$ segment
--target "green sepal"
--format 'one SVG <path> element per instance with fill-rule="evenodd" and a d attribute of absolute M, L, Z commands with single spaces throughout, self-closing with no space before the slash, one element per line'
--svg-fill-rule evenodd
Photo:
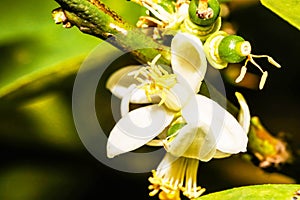
<path fill-rule="evenodd" d="M 217 19 L 220 13 L 220 5 L 218 1 L 219 0 L 208 0 L 208 7 L 210 7 L 213 11 L 213 17 L 209 19 L 202 19 L 197 16 L 196 12 L 198 7 L 199 1 L 200 0 L 191 0 L 190 4 L 189 5 L 189 16 L 192 22 L 200 26 L 209 26 L 213 24 Z"/>
<path fill-rule="evenodd" d="M 220 58 L 219 56 L 219 52 L 218 50 L 219 44 L 224 37 L 228 36 L 228 33 L 227 33 L 223 31 L 217 31 L 209 36 L 205 42 L 204 45 L 204 51 L 208 61 L 211 65 L 212 66 L 217 69 L 222 69 L 227 67 L 228 63 Z"/>
<path fill-rule="evenodd" d="M 228 62 L 229 63 L 238 63 L 244 60 L 246 57 L 245 55 L 241 55 L 240 46 L 245 41 L 242 37 L 235 35 L 229 35 L 225 37 L 224 37 L 221 41 L 218 48 L 219 57 L 224 61 Z"/>
<path fill-rule="evenodd" d="M 167 132 L 167 136 L 170 136 L 174 134 L 178 131 L 187 124 L 185 123 L 176 123 L 170 127 Z"/>

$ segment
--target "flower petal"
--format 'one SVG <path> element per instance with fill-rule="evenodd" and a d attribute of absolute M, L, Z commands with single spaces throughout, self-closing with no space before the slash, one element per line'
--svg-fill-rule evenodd
<path fill-rule="evenodd" d="M 207 67 L 207 63 L 205 55 L 203 48 L 202 43 L 198 37 L 189 34 L 183 33 L 177 33 L 173 39 L 171 45 L 172 56 L 171 57 L 172 68 L 175 74 L 184 78 L 188 83 L 195 93 L 198 93 L 201 85 L 201 82 L 204 78 L 206 71 Z"/>
<path fill-rule="evenodd" d="M 205 162 L 210 160 L 215 155 L 216 149 L 216 143 L 214 138 L 208 138 L 208 136 L 212 137 L 214 135 L 207 135 L 206 132 L 208 131 L 209 127 L 201 127 L 201 128 L 193 126 L 189 124 L 187 124 L 187 125 L 183 127 L 175 138 L 169 142 L 168 141 L 165 145 L 166 151 L 170 153 L 175 156 L 179 157 L 183 156 L 184 157 L 197 159 Z"/>
<path fill-rule="evenodd" d="M 225 158 L 231 156 L 231 154 L 225 153 L 218 150 L 217 150 L 214 155 L 213 158 L 218 158 L 216 159 Z"/>
<path fill-rule="evenodd" d="M 169 89 L 171 90 L 166 91 L 166 101 L 164 102 L 166 106 L 170 109 L 174 111 L 178 111 L 189 101 L 191 97 L 195 95 L 194 92 L 190 87 L 183 84 L 176 83 L 172 88 Z"/>
<path fill-rule="evenodd" d="M 137 86 L 141 84 L 141 83 L 134 78 L 134 76 L 129 76 L 128 74 L 141 68 L 143 66 L 133 65 L 132 66 L 128 66 L 120 69 L 113 73 L 109 78 L 106 84 L 106 88 L 110 90 L 114 95 L 121 99 L 126 95 L 130 95 L 130 102 L 133 103 L 150 103 L 148 99 L 145 94 L 144 90 L 137 87 Z M 135 88 L 134 90 L 127 90 L 134 84 Z M 153 97 L 152 102 L 155 101 L 153 100 L 157 101 L 160 99 L 157 97 Z"/>
<path fill-rule="evenodd" d="M 196 103 L 190 103 L 182 109 L 182 114 L 187 123 L 195 124 L 197 123 L 199 127 L 203 127 L 207 126 L 210 128 L 206 132 L 206 140 L 211 140 L 211 138 L 215 138 L 216 148 L 224 153 L 232 153 L 230 154 L 246 151 L 248 139 L 246 134 L 242 127 L 232 115 L 218 104 L 212 100 L 202 95 L 196 95 Z M 195 108 L 197 108 L 198 112 L 195 112 Z M 209 145 L 213 148 L 214 145 Z"/>
<path fill-rule="evenodd" d="M 134 150 L 140 147 L 148 142 L 161 133 L 171 122 L 173 118 L 173 113 L 166 110 L 163 106 L 153 105 L 143 107 L 139 108 L 132 111 L 120 119 L 112 130 L 109 136 L 107 146 L 107 157 L 111 158 L 117 155 Z"/>
<path fill-rule="evenodd" d="M 134 85 L 139 85 L 139 82 L 132 77 L 134 76 L 128 76 L 128 72 L 129 73 L 133 71 L 137 70 L 142 66 L 127 66 L 116 71 L 111 75 L 106 83 L 106 88 L 110 90 L 113 94 L 119 98 L 123 98 L 123 96 L 127 93 L 129 92 L 127 90 L 131 85 L 136 84 Z"/>
<path fill-rule="evenodd" d="M 238 115 L 238 120 L 241 125 L 243 128 L 246 134 L 248 134 L 250 127 L 250 123 L 251 117 L 249 108 L 245 99 L 241 93 L 237 92 L 235 94 L 237 98 L 240 105 L 240 111 Z"/>

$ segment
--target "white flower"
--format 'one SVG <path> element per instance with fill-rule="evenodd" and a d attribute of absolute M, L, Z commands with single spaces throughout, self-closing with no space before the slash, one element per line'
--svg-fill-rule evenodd
<path fill-rule="evenodd" d="M 160 28 L 174 29 L 179 27 L 182 22 L 188 17 L 188 13 L 189 1 L 187 0 L 179 0 L 175 2 L 171 2 L 174 3 L 174 11 L 168 11 L 156 1 L 150 0 L 130 0 L 132 1 L 143 6 L 144 7 L 148 10 L 147 14 L 149 15 L 145 16 L 141 16 L 137 24 L 137 27 L 143 28 L 148 27 L 152 24 Z"/>
<path fill-rule="evenodd" d="M 169 195 L 168 199 L 177 199 L 180 189 L 188 198 L 195 198 L 203 193 L 204 189 L 197 186 L 195 175 L 198 167 L 198 160 L 207 161 L 213 158 L 221 158 L 237 153 L 246 151 L 247 143 L 247 133 L 249 128 L 250 114 L 246 103 L 241 94 L 236 93 L 242 109 L 239 116 L 242 126 L 238 122 L 231 114 L 214 101 L 198 93 L 206 71 L 207 64 L 201 41 L 197 37 L 183 33 L 178 33 L 172 40 L 171 49 L 172 53 L 171 62 L 173 73 L 169 73 L 161 66 L 157 64 L 158 56 L 146 66 L 131 66 L 121 69 L 113 74 L 107 82 L 107 87 L 113 94 L 122 99 L 121 106 L 122 117 L 112 130 L 109 136 L 107 146 L 107 155 L 111 158 L 117 155 L 134 150 L 148 143 L 164 132 L 170 133 L 161 140 L 168 153 L 156 171 L 153 172 L 153 177 L 149 179 L 152 184 L 149 188 L 153 190 L 149 195 L 154 195 L 161 189 L 161 196 Z M 129 102 L 134 103 L 151 103 L 153 104 L 129 111 Z M 180 168 L 180 176 L 175 175 Z"/>
<path fill-rule="evenodd" d="M 109 158 L 135 149 L 147 143 L 161 133 L 172 121 L 177 113 L 193 94 L 199 91 L 200 86 L 205 74 L 207 65 L 201 42 L 196 37 L 185 34 L 177 34 L 173 40 L 173 47 L 176 46 L 176 49 L 172 48 L 172 67 L 174 74 L 169 73 L 156 63 L 160 56 L 158 56 L 147 66 L 130 66 L 119 70 L 112 75 L 107 82 L 107 87 L 113 94 L 122 99 L 121 106 L 121 111 L 122 117 L 111 131 L 108 141 L 107 148 L 107 154 Z M 154 104 L 139 108 L 129 112 L 129 102 L 134 103 L 154 103 Z M 183 77 L 189 77 L 186 82 Z"/>
<path fill-rule="evenodd" d="M 171 45 L 172 55 L 171 63 L 174 74 L 169 73 L 156 63 L 160 56 L 157 56 L 147 67 L 135 66 L 131 66 L 121 69 L 113 74 L 107 82 L 107 88 L 118 97 L 122 99 L 121 107 L 122 118 L 116 125 L 111 132 L 108 140 L 107 149 L 108 158 L 136 149 L 150 141 L 158 135 L 175 120 L 174 116 L 180 111 L 186 124 L 173 138 L 165 140 L 165 146 L 167 151 L 176 156 L 184 156 L 198 159 L 203 161 L 207 161 L 214 157 L 221 157 L 226 155 L 245 151 L 247 144 L 247 137 L 246 132 L 233 116 L 211 99 L 196 93 L 198 92 L 205 74 L 207 65 L 201 42 L 195 37 L 188 34 L 180 33 L 174 37 Z M 129 102 L 134 103 L 155 103 L 129 112 Z M 243 117 L 248 121 L 249 117 Z"/>

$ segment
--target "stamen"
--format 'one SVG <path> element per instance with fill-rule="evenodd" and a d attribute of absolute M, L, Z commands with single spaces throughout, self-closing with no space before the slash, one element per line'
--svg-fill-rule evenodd
<path fill-rule="evenodd" d="M 150 22 L 156 24 L 158 26 L 164 26 L 165 24 L 159 20 L 155 18 L 148 16 L 142 16 L 138 18 L 140 19 L 139 20 L 136 25 L 139 28 L 145 28 L 150 27 L 147 25 L 149 25 L 148 23 Z"/>
<path fill-rule="evenodd" d="M 205 188 L 201 188 L 200 186 L 197 186 L 197 181 L 196 183 L 197 177 L 197 170 L 188 170 L 186 175 L 186 179 L 185 186 L 182 190 L 184 191 L 183 194 L 189 198 L 192 199 L 196 198 L 203 194 L 205 192 Z M 199 164 L 198 160 L 192 159 L 190 159 L 190 164 L 189 162 L 190 168 L 197 169 Z"/>
<path fill-rule="evenodd" d="M 164 74 L 162 75 L 168 75 L 169 73 L 159 65 L 158 66 L 159 70 Z"/>
<path fill-rule="evenodd" d="M 265 84 L 268 74 L 268 73 L 266 70 L 265 73 L 264 71 L 260 81 L 259 88 L 261 90 L 262 90 Z"/>
<path fill-rule="evenodd" d="M 176 83 L 176 75 L 174 74 L 170 74 L 160 66 L 156 64 L 159 59 L 160 59 L 161 55 L 159 54 L 150 62 L 148 62 L 148 66 L 142 67 L 139 69 L 132 72 L 128 73 L 129 76 L 133 76 L 133 77 L 142 84 L 137 87 L 144 89 L 142 90 L 144 90 L 147 97 L 150 102 L 152 101 L 151 96 L 152 95 L 158 95 L 161 99 L 161 100 L 158 105 L 161 105 L 167 101 L 169 91 Z M 138 76 L 141 75 L 140 77 Z"/>
<path fill-rule="evenodd" d="M 236 78 L 235 82 L 238 83 L 243 80 L 243 79 L 245 75 L 247 70 L 246 66 L 249 61 L 261 71 L 263 75 L 262 76 L 259 84 L 259 88 L 260 90 L 263 89 L 264 86 L 267 78 L 268 77 L 268 73 L 267 71 L 263 71 L 263 69 L 255 62 L 253 58 L 263 58 L 265 57 L 269 60 L 267 61 L 276 67 L 279 68 L 281 68 L 281 65 L 278 63 L 271 57 L 267 55 L 257 55 L 249 54 L 246 60 L 244 65 L 241 69 L 240 75 Z"/>
<path fill-rule="evenodd" d="M 168 16 L 169 14 L 160 6 L 156 4 L 151 1 L 145 1 L 147 0 L 143 1 L 142 0 L 142 5 L 147 9 L 156 17 L 162 21 L 166 22 L 167 24 L 168 20 L 169 16 Z"/>
<path fill-rule="evenodd" d="M 161 100 L 158 105 L 160 106 L 166 101 L 167 97 L 165 92 L 162 92 L 161 95 Z"/>
<path fill-rule="evenodd" d="M 247 64 L 247 61 L 249 61 L 254 65 L 263 73 L 264 72 L 260 66 L 254 61 L 251 54 L 249 54 L 245 64 Z"/>
<path fill-rule="evenodd" d="M 240 73 L 240 75 L 236 78 L 235 82 L 237 83 L 241 82 L 246 74 L 247 70 L 246 64 L 243 66 L 242 67 Z"/>
<path fill-rule="evenodd" d="M 199 162 L 197 159 L 193 159 L 182 157 L 177 158 L 167 154 L 163 160 L 158 167 L 157 171 L 152 171 L 154 177 L 150 177 L 149 180 L 151 184 L 149 187 L 152 191 L 148 194 L 152 196 L 158 193 L 159 189 L 162 191 L 159 197 L 167 196 L 175 199 L 179 194 L 179 191 L 182 191 L 184 195 L 191 199 L 198 198 L 206 189 L 197 186 L 197 174 Z"/>
<path fill-rule="evenodd" d="M 157 62 L 161 56 L 161 54 L 158 54 L 151 62 L 150 66 L 155 66 Z"/>
<path fill-rule="evenodd" d="M 281 65 L 275 61 L 272 57 L 268 56 L 267 55 L 268 62 L 275 66 L 275 67 L 280 68 L 281 68 Z"/>
<path fill-rule="evenodd" d="M 265 57 L 269 60 L 267 61 L 276 67 L 279 68 L 281 68 L 281 65 L 278 63 L 271 57 L 267 55 L 252 55 L 252 57 L 258 58 L 262 58 Z"/>
<path fill-rule="evenodd" d="M 141 83 L 144 83 L 145 80 L 141 79 L 143 78 L 138 77 L 135 79 Z"/>

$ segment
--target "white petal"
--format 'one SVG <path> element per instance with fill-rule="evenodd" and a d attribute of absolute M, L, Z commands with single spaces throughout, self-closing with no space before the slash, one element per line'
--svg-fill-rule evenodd
<path fill-rule="evenodd" d="M 189 34 L 183 33 L 177 33 L 173 39 L 171 45 L 172 56 L 171 57 L 172 68 L 175 74 L 184 78 L 188 83 L 195 93 L 198 93 L 199 89 L 200 89 L 201 83 L 204 78 L 206 71 L 207 67 L 207 63 L 205 55 L 202 44 L 199 38 L 195 36 Z"/>
<path fill-rule="evenodd" d="M 162 106 L 155 105 L 151 105 L 136 109 L 130 112 L 119 120 L 115 126 L 112 130 L 109 136 L 107 146 L 107 157 L 111 158 L 117 155 L 134 150 L 140 147 L 148 142 L 161 133 L 171 122 L 173 118 L 173 113 L 169 112 Z"/>
<path fill-rule="evenodd" d="M 133 84 L 137 85 L 141 84 L 138 81 L 133 78 L 133 76 L 128 76 L 128 72 L 129 73 L 133 71 L 137 70 L 142 66 L 127 66 L 116 71 L 111 75 L 106 83 L 106 88 L 110 90 L 113 94 L 119 98 L 121 98 L 128 93 L 127 89 Z"/>
<path fill-rule="evenodd" d="M 189 101 L 191 97 L 195 95 L 193 89 L 192 91 L 190 87 L 187 87 L 183 84 L 176 83 L 167 93 L 167 97 L 165 103 L 166 106 L 170 109 L 174 111 L 178 111 Z"/>
<path fill-rule="evenodd" d="M 150 102 L 145 93 L 145 90 L 139 88 L 135 88 L 137 89 L 133 91 L 130 98 L 130 103 L 142 104 L 155 103 L 159 103 L 160 101 L 160 97 L 157 95 L 149 95 L 151 96 L 151 100 Z"/>
<path fill-rule="evenodd" d="M 136 86 L 134 85 L 130 85 L 128 89 L 126 90 L 128 91 L 124 96 L 123 94 L 123 99 L 122 97 L 120 108 L 122 118 L 123 117 L 127 114 L 129 113 L 129 109 L 130 109 L 129 107 L 131 95 L 132 93 L 136 88 Z"/>
<path fill-rule="evenodd" d="M 150 103 L 148 99 L 145 94 L 144 90 L 142 90 L 138 88 L 134 85 L 130 85 L 128 89 L 127 87 L 127 93 L 124 92 L 123 99 L 122 97 L 120 109 L 121 111 L 121 115 L 122 117 L 126 115 L 129 111 L 130 102 L 131 103 L 137 103 L 141 104 L 146 103 Z M 151 103 L 157 103 L 160 101 L 160 97 L 156 95 L 157 96 L 152 95 L 151 98 Z"/>
<path fill-rule="evenodd" d="M 180 156 L 197 159 L 205 162 L 210 160 L 214 156 L 216 151 L 216 147 L 215 138 L 207 138 L 206 132 L 208 131 L 209 127 L 195 127 L 191 125 L 187 124 L 188 125 L 184 126 L 172 141 L 165 144 L 165 147 L 167 151 L 168 152 L 175 156 L 180 157 Z M 213 137 L 213 135 L 209 135 L 207 136 Z"/>
<path fill-rule="evenodd" d="M 129 98 L 129 102 L 132 103 L 142 103 L 140 104 L 149 103 L 157 103 L 160 101 L 160 97 L 156 95 L 152 95 L 151 98 L 152 101 L 150 102 L 146 95 L 144 90 L 138 87 L 141 83 L 135 79 L 134 78 L 133 76 L 128 76 L 128 73 L 132 72 L 141 68 L 142 66 L 137 65 L 134 65 L 130 66 L 124 67 L 118 70 L 111 75 L 106 83 L 106 88 L 110 90 L 115 96 L 121 99 L 125 97 Z M 134 89 L 130 88 L 130 87 L 134 86 L 135 88 Z M 130 95 L 130 97 L 127 96 Z"/>
<path fill-rule="evenodd" d="M 106 88 L 110 90 L 114 95 L 121 99 L 130 92 L 128 88 L 133 85 L 136 86 L 136 90 L 131 90 L 131 94 L 130 101 L 132 103 L 150 103 L 148 99 L 145 94 L 144 90 L 137 87 L 137 86 L 141 84 L 140 82 L 135 79 L 134 80 L 134 76 L 128 76 L 129 73 L 139 69 L 143 66 L 134 65 L 136 66 L 128 66 L 120 69 L 113 73 L 109 78 L 106 84 Z M 152 100 L 154 101 L 158 101 L 158 97 L 153 96 Z"/>
<path fill-rule="evenodd" d="M 221 158 L 225 158 L 231 156 L 231 154 L 225 153 L 218 150 L 215 152 L 215 156 L 214 154 L 213 158 L 217 158 L 217 159 Z"/>
<path fill-rule="evenodd" d="M 251 118 L 250 111 L 246 101 L 242 94 L 238 92 L 235 93 L 235 94 L 237 98 L 240 105 L 240 110 L 238 116 L 238 120 L 241 125 L 243 128 L 246 134 L 248 134 L 250 126 L 250 122 Z"/>
<path fill-rule="evenodd" d="M 237 153 L 242 151 L 246 151 L 248 139 L 245 132 L 241 126 L 233 116 L 218 104 L 212 100 L 202 95 L 196 95 L 196 103 L 192 101 L 183 108 L 182 114 L 187 123 L 196 124 L 200 127 L 208 126 L 210 130 L 207 130 L 206 137 L 207 140 L 211 140 L 211 138 L 215 138 L 216 145 L 217 149 L 225 153 Z M 212 147 L 214 145 L 209 145 Z"/>

